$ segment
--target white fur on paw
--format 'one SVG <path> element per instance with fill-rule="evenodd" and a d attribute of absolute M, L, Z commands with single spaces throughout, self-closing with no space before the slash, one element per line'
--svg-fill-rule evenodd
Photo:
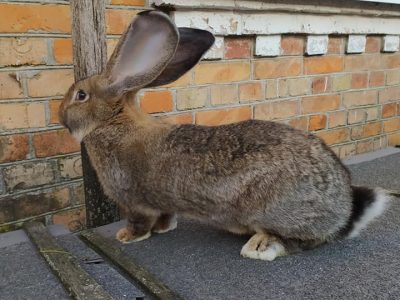
<path fill-rule="evenodd" d="M 283 245 L 277 242 L 273 242 L 269 245 L 268 245 L 265 251 L 259 252 L 259 259 L 261 260 L 272 261 L 277 257 L 286 255 L 286 253 L 285 249 Z"/>
<path fill-rule="evenodd" d="M 267 236 L 261 238 L 258 234 L 258 236 L 253 236 L 243 247 L 241 251 L 241 255 L 247 258 L 263 260 L 268 261 L 273 261 L 277 257 L 286 255 L 287 253 L 283 245 L 277 241 L 273 241 L 270 243 L 266 243 Z"/>
<path fill-rule="evenodd" d="M 135 238 L 132 242 L 139 242 L 147 239 L 151 237 L 151 231 L 148 232 L 144 235 L 140 237 Z"/>
<path fill-rule="evenodd" d="M 177 219 L 176 214 L 171 220 L 168 228 L 161 230 L 154 230 L 154 232 L 160 234 L 168 232 L 176 229 L 177 227 Z"/>
<path fill-rule="evenodd" d="M 124 244 L 129 244 L 135 242 L 139 242 L 147 239 L 151 237 L 151 233 L 150 231 L 145 234 L 145 235 L 131 239 L 128 238 L 130 237 L 123 237 L 118 238 L 119 241 Z"/>

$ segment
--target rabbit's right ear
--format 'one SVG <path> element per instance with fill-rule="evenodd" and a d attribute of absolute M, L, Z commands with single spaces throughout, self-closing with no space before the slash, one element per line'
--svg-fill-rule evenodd
<path fill-rule="evenodd" d="M 121 38 L 108 63 L 102 77 L 107 81 L 106 93 L 111 96 L 117 96 L 129 91 L 136 90 L 148 85 L 160 75 L 173 57 L 178 45 L 179 37 L 178 30 L 166 14 L 158 11 L 147 11 L 139 13 L 135 19 Z"/>

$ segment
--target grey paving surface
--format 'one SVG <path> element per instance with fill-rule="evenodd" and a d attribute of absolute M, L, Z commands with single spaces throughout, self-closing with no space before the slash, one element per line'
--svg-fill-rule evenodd
<path fill-rule="evenodd" d="M 0 300 L 17 300 L 22 299 L 26 300 L 51 299 L 70 299 L 57 279 L 53 274 L 44 261 L 36 253 L 36 251 L 29 242 L 24 242 L 4 247 L 0 249 Z"/>
<path fill-rule="evenodd" d="M 57 239 L 62 247 L 75 255 L 79 260 L 83 269 L 87 272 L 112 295 L 115 300 L 144 298 L 144 294 L 139 290 L 116 270 L 110 266 L 107 262 L 102 261 L 101 257 L 94 251 L 86 246 L 79 238 L 74 235 L 65 235 L 67 236 L 62 236 Z M 97 261 L 100 263 L 86 263 L 93 261 Z"/>
<path fill-rule="evenodd" d="M 394 154 L 358 164 L 353 164 L 348 166 L 352 173 L 353 177 L 353 182 L 358 185 L 364 185 L 374 187 L 383 187 L 381 188 L 400 190 L 400 153 L 396 153 L 398 154 Z"/>

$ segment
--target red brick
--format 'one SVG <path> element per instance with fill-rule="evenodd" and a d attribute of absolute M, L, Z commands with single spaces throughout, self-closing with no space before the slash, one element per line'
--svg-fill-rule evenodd
<path fill-rule="evenodd" d="M 399 106 L 395 103 L 391 103 L 383 105 L 382 110 L 382 117 L 384 118 L 388 118 L 396 116 L 397 112 L 397 106 Z"/>
<path fill-rule="evenodd" d="M 181 114 L 166 116 L 160 117 L 164 120 L 175 124 L 192 124 L 193 122 L 193 115 L 190 113 L 184 113 L 186 114 Z"/>
<path fill-rule="evenodd" d="M 228 59 L 235 59 L 250 58 L 252 54 L 253 43 L 253 39 L 240 37 L 229 37 L 225 38 L 225 58 Z"/>
<path fill-rule="evenodd" d="M 314 131 L 318 130 L 325 129 L 327 124 L 327 119 L 326 115 L 314 115 L 310 117 L 309 124 L 309 129 L 310 131 Z"/>
<path fill-rule="evenodd" d="M 283 77 L 296 76 L 301 74 L 302 60 L 301 58 L 274 58 L 270 59 L 256 60 L 254 63 L 254 75 L 256 79 L 267 79 L 272 78 Z"/>
<path fill-rule="evenodd" d="M 251 117 L 251 107 L 241 107 L 239 108 L 234 108 L 223 110 L 204 111 L 196 113 L 196 124 L 203 125 L 219 125 L 233 123 L 250 119 Z"/>
<path fill-rule="evenodd" d="M 330 56 L 326 56 L 304 57 L 304 70 L 305 74 L 319 74 L 339 72 L 343 71 L 343 56 L 337 56 L 331 55 Z"/>
<path fill-rule="evenodd" d="M 346 55 L 344 59 L 345 71 L 364 71 L 377 70 L 382 68 L 381 62 L 381 58 L 382 58 L 380 54 L 358 54 L 356 55 Z"/>
<path fill-rule="evenodd" d="M 374 71 L 376 72 L 371 72 L 370 75 L 369 83 L 370 87 L 374 87 L 383 86 L 385 85 L 385 75 L 384 71 Z"/>
<path fill-rule="evenodd" d="M 400 133 L 397 133 L 389 135 L 388 140 L 389 147 L 390 146 L 399 146 L 400 144 Z"/>
<path fill-rule="evenodd" d="M 0 5 L 0 33 L 22 33 L 31 31 L 40 32 L 65 33 L 69 33 L 71 29 L 70 9 L 68 5 L 42 4 L 30 4 L 26 3 L 22 4 L 10 4 L 4 3 Z"/>
<path fill-rule="evenodd" d="M 55 39 L 53 42 L 53 52 L 56 63 L 61 64 L 72 64 L 73 60 L 73 52 L 72 39 L 63 38 L 61 39 Z"/>
<path fill-rule="evenodd" d="M 332 145 L 342 143 L 348 141 L 350 138 L 350 133 L 348 128 L 339 128 L 341 129 L 336 129 L 317 133 L 315 134 L 325 141 L 328 145 Z"/>
<path fill-rule="evenodd" d="M 331 91 L 331 81 L 329 77 L 327 76 L 323 76 L 321 77 L 314 77 L 312 80 L 312 92 L 313 94 L 317 94 L 329 92 Z"/>
<path fill-rule="evenodd" d="M 400 68 L 400 54 L 398 53 L 394 54 L 384 54 L 382 57 L 382 68 L 383 68 L 389 69 Z"/>
<path fill-rule="evenodd" d="M 395 118 L 384 122 L 384 132 L 391 132 L 395 131 L 400 130 L 400 118 Z"/>
<path fill-rule="evenodd" d="M 34 134 L 33 140 L 36 156 L 41 158 L 44 157 L 48 157 L 63 154 L 77 152 L 80 150 L 80 146 L 72 136 L 65 130 L 60 130 L 54 131 Z"/>
<path fill-rule="evenodd" d="M 147 91 L 141 98 L 140 104 L 143 111 L 147 113 L 169 112 L 173 110 L 173 96 L 171 92 L 169 91 Z"/>
<path fill-rule="evenodd" d="M 62 100 L 53 100 L 49 102 L 50 116 L 50 124 L 59 124 L 59 116 L 58 111 L 59 113 L 59 108 L 62 102 Z"/>
<path fill-rule="evenodd" d="M 382 127 L 382 123 L 380 122 L 372 122 L 374 123 L 369 123 L 364 125 L 360 125 L 352 128 L 352 132 L 351 135 L 352 139 L 359 139 L 366 138 L 378 135 L 381 133 Z"/>
<path fill-rule="evenodd" d="M 282 55 L 303 55 L 304 53 L 305 38 L 302 36 L 298 36 L 284 35 L 283 37 L 282 35 L 281 43 Z"/>
<path fill-rule="evenodd" d="M 302 100 L 302 109 L 303 113 L 307 114 L 312 113 L 316 113 L 329 111 L 336 110 L 340 108 L 340 95 L 321 95 L 323 96 L 318 96 L 304 97 Z"/>
<path fill-rule="evenodd" d="M 0 136 L 0 163 L 8 162 L 26 159 L 29 153 L 29 139 L 28 135 L 14 135 L 10 136 Z"/>
<path fill-rule="evenodd" d="M 263 100 L 264 96 L 264 92 L 263 85 L 259 82 L 254 82 L 250 83 L 244 83 L 239 85 L 239 96 L 240 102 Z"/>
<path fill-rule="evenodd" d="M 292 119 L 289 121 L 289 125 L 295 128 L 300 130 L 307 131 L 308 129 L 308 118 L 306 117 L 301 117 L 293 119 Z"/>
<path fill-rule="evenodd" d="M 378 36 L 368 36 L 367 39 L 366 43 L 366 47 L 365 52 L 368 53 L 379 53 L 381 50 L 382 37 Z"/>
<path fill-rule="evenodd" d="M 225 63 L 227 62 L 222 63 L 220 62 L 202 63 L 198 65 L 195 69 L 195 84 L 201 85 L 210 83 L 214 84 L 219 83 L 232 83 L 230 82 L 249 80 L 251 71 L 250 68 L 250 64 L 247 62 L 231 62 Z"/>
<path fill-rule="evenodd" d="M 352 74 L 351 88 L 354 89 L 362 89 L 367 87 L 368 83 L 368 73 L 355 73 L 357 74 Z"/>
<path fill-rule="evenodd" d="M 329 37 L 328 50 L 328 54 L 344 54 L 344 46 L 345 44 L 344 37 L 340 36 L 331 36 Z"/>
<path fill-rule="evenodd" d="M 111 4 L 114 5 L 119 5 L 136 6 L 145 6 L 146 2 L 146 0 L 111 0 Z"/>
<path fill-rule="evenodd" d="M 107 24 L 106 28 L 107 34 L 122 34 L 128 27 L 131 22 L 134 18 L 140 11 L 141 10 L 133 10 L 111 9 L 107 9 L 106 14 L 106 24 Z"/>

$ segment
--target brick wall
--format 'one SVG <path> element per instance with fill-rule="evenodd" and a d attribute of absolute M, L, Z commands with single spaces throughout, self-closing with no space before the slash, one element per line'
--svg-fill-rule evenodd
<path fill-rule="evenodd" d="M 73 81 L 71 27 L 69 1 L 0 1 L 0 232 L 16 228 L 22 221 L 34 218 L 44 220 L 47 224 L 56 223 L 67 224 L 73 231 L 83 227 L 85 214 L 83 193 L 81 163 L 79 152 L 79 146 L 60 125 L 58 119 L 58 109 L 63 95 Z M 108 47 L 113 48 L 120 34 L 131 20 L 144 6 L 145 0 L 107 0 L 107 21 Z"/>
<path fill-rule="evenodd" d="M 136 105 L 147 112 L 174 122 L 207 125 L 224 124 L 253 118 L 283 122 L 298 128 L 314 132 L 326 141 L 340 157 L 371 151 L 400 143 L 400 52 L 382 53 L 383 37 L 378 35 L 367 35 L 365 51 L 360 54 L 346 54 L 347 36 L 330 35 L 326 54 L 319 56 L 306 56 L 307 35 L 285 35 L 280 36 L 279 53 L 277 57 L 262 57 L 254 55 L 256 37 L 251 35 L 218 37 L 218 44 L 203 62 L 175 83 L 155 90 L 143 90 L 137 96 Z M 39 4 L 32 1 L 8 1 L 0 4 L 0 225 L 0 231 L 8 230 L 31 218 L 42 218 L 48 223 L 64 223 L 74 230 L 80 229 L 84 224 L 83 190 L 79 146 L 58 123 L 57 112 L 61 97 L 73 80 L 69 9 L 67 1 L 56 1 L 52 4 Z M 107 9 L 108 48 L 110 54 L 120 34 L 133 17 L 146 4 L 139 0 L 112 0 Z"/>

